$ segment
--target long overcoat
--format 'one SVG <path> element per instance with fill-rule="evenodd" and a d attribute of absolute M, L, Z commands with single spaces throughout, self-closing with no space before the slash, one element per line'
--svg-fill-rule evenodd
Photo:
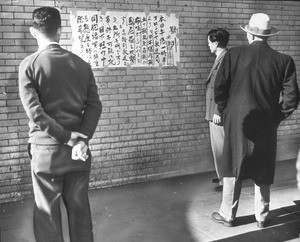
<path fill-rule="evenodd" d="M 295 67 L 293 59 L 289 56 L 278 52 L 272 49 L 266 42 L 260 41 L 256 41 L 251 44 L 246 46 L 236 47 L 229 49 L 224 57 L 215 81 L 215 100 L 222 116 L 225 133 L 224 150 L 220 173 L 222 177 L 235 177 L 239 179 L 252 179 L 258 184 L 272 184 L 274 179 L 277 138 L 277 129 L 280 122 L 287 117 L 297 108 L 299 101 L 299 89 L 297 84 Z"/>

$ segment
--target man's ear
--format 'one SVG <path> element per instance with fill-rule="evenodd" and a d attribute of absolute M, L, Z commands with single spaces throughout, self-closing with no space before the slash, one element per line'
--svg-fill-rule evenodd
<path fill-rule="evenodd" d="M 30 27 L 29 29 L 31 34 L 34 38 L 37 38 L 37 31 L 34 27 Z"/>
<path fill-rule="evenodd" d="M 60 39 L 61 35 L 61 28 L 60 26 L 57 30 L 57 35 L 58 41 Z"/>

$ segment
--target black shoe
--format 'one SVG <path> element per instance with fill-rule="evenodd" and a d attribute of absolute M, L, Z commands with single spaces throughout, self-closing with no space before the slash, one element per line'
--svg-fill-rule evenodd
<path fill-rule="evenodd" d="M 213 212 L 211 216 L 211 219 L 215 222 L 223 224 L 225 226 L 229 227 L 233 227 L 233 221 L 229 221 L 227 220 L 223 217 L 217 212 Z"/>
<path fill-rule="evenodd" d="M 215 179 L 212 179 L 212 183 L 219 183 L 221 181 L 217 178 L 213 178 Z"/>
<path fill-rule="evenodd" d="M 269 220 L 265 220 L 267 221 L 257 221 L 257 227 L 260 228 L 264 228 L 268 226 L 269 224 Z"/>
<path fill-rule="evenodd" d="M 220 186 L 216 186 L 213 190 L 217 192 L 221 192 L 223 189 L 223 185 L 218 185 Z"/>

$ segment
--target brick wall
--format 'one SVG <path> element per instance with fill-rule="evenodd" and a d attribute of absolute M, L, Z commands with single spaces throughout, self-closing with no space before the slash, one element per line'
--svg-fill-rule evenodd
<path fill-rule="evenodd" d="M 252 13 L 261 12 L 269 14 L 273 24 L 281 31 L 279 35 L 270 39 L 269 43 L 274 49 L 292 55 L 299 71 L 300 67 L 300 3 L 295 1 L 247 1 L 231 0 L 227 1 L 169 0 L 105 0 L 100 2 L 96 0 L 76 1 L 1 0 L 0 11 L 0 149 L 1 156 L 0 167 L 0 202 L 19 201 L 32 196 L 32 190 L 30 174 L 30 162 L 27 156 L 27 118 L 19 100 L 17 83 L 18 67 L 21 60 L 37 49 L 36 42 L 30 35 L 28 29 L 31 22 L 31 14 L 34 8 L 48 5 L 60 8 L 63 21 L 63 32 L 61 45 L 71 51 L 71 30 L 69 22 L 69 14 L 71 10 L 100 10 L 104 8 L 109 10 L 142 11 L 147 9 L 151 12 L 171 12 L 179 14 L 180 34 L 181 66 L 172 68 L 134 68 L 98 69 L 94 71 L 104 109 L 99 125 L 91 142 L 92 152 L 94 157 L 90 184 L 90 188 L 100 188 L 169 177 L 213 170 L 213 165 L 210 147 L 208 125 L 204 120 L 205 102 L 205 82 L 214 58 L 207 48 L 206 35 L 211 28 L 218 26 L 227 28 L 231 34 L 229 47 L 246 43 L 246 36 L 238 27 L 247 23 Z M 300 115 L 299 110 L 279 126 L 278 149 L 277 160 L 294 159 L 300 142 Z"/>

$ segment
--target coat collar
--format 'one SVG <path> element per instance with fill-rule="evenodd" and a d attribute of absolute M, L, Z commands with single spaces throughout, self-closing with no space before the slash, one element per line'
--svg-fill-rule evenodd
<path fill-rule="evenodd" d="M 250 44 L 251 45 L 265 46 L 269 46 L 267 42 L 263 41 L 255 41 Z"/>
<path fill-rule="evenodd" d="M 226 53 L 228 49 L 226 48 L 221 51 L 221 52 L 216 58 L 215 62 L 219 62 L 225 54 Z"/>
<path fill-rule="evenodd" d="M 228 49 L 227 48 L 223 50 L 215 60 L 215 61 L 212 67 L 207 79 L 206 78 L 206 83 L 208 83 L 213 72 L 218 66 L 220 63 L 220 62 L 223 58 Z"/>
<path fill-rule="evenodd" d="M 59 43 L 55 42 L 48 42 L 48 43 L 44 45 L 39 47 L 39 51 L 41 51 L 45 49 L 47 49 L 51 47 L 60 47 Z"/>

